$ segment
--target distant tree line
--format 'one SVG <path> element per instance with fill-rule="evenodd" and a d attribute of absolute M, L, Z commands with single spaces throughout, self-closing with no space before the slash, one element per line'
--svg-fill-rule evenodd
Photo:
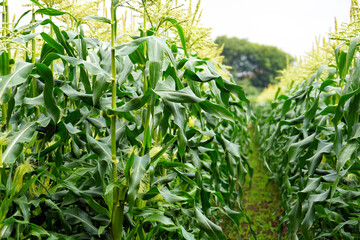
<path fill-rule="evenodd" d="M 239 83 L 249 83 L 260 90 L 268 86 L 269 83 L 277 83 L 276 77 L 278 76 L 278 71 L 286 68 L 287 61 L 291 62 L 293 59 L 289 54 L 273 46 L 262 45 L 250 42 L 246 39 L 241 39 L 234 37 L 220 36 L 214 41 L 221 46 L 224 44 L 224 49 L 222 54 L 224 57 L 224 64 L 232 67 L 231 72 L 235 80 Z"/>

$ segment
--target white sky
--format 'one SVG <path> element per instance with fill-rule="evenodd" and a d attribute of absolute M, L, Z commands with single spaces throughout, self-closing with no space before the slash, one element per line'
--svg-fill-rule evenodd
<path fill-rule="evenodd" d="M 305 52 L 310 51 L 317 36 L 327 36 L 326 33 L 334 29 L 334 17 L 336 16 L 339 24 L 342 22 L 348 22 L 351 0 L 201 0 L 201 8 L 203 9 L 202 18 L 202 22 L 205 27 L 211 27 L 213 30 L 213 38 L 221 35 L 234 36 L 240 38 L 245 38 L 252 42 L 263 44 L 276 46 L 282 50 L 296 56 L 302 56 Z M 19 17 L 23 11 L 21 5 L 25 3 L 30 3 L 30 0 L 9 0 L 10 10 Z M 193 0 L 194 6 L 198 1 Z"/>
<path fill-rule="evenodd" d="M 202 0 L 202 22 L 204 26 L 208 26 L 213 28 L 213 37 L 222 35 L 233 36 L 240 38 L 245 38 L 252 42 L 268 45 L 273 45 L 295 56 L 302 56 L 306 52 L 310 51 L 317 36 L 326 36 L 329 31 L 334 29 L 334 18 L 337 17 L 338 25 L 342 22 L 349 22 L 351 0 Z"/>

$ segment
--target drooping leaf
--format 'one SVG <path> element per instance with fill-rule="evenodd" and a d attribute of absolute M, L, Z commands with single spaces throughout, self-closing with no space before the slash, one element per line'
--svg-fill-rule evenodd
<path fill-rule="evenodd" d="M 35 122 L 29 122 L 31 123 L 22 124 L 20 129 L 19 131 L 14 133 L 15 134 L 11 137 L 11 141 L 7 146 L 4 153 L 3 152 L 2 158 L 3 162 L 9 164 L 14 163 L 16 159 L 20 154 L 23 150 L 24 143 L 30 141 L 31 138 L 35 130 Z"/>
<path fill-rule="evenodd" d="M 64 53 L 64 47 L 61 45 L 49 35 L 43 32 L 39 34 L 41 35 L 41 36 L 52 48 L 56 49 L 56 50 L 58 53 L 63 55 Z"/>
<path fill-rule="evenodd" d="M 134 206 L 135 202 L 138 192 L 140 184 L 140 182 L 144 177 L 144 176 L 147 166 L 150 162 L 150 157 L 149 155 L 145 155 L 141 157 L 140 157 L 136 155 L 134 157 L 134 161 L 132 165 L 132 169 L 130 177 L 128 195 L 129 208 L 131 209 Z"/>
<path fill-rule="evenodd" d="M 337 172 L 341 172 L 340 171 L 343 167 L 345 165 L 346 161 L 350 160 L 351 157 L 354 152 L 357 148 L 357 143 L 356 145 L 355 141 L 351 141 L 346 144 L 346 145 L 341 151 L 339 157 L 337 161 L 336 168 Z"/>
<path fill-rule="evenodd" d="M 198 223 L 200 227 L 203 231 L 207 233 L 208 236 L 212 239 L 226 239 L 226 236 L 222 233 L 222 229 L 217 225 L 210 221 L 207 217 L 202 214 L 200 210 L 196 207 L 195 210 L 195 216 Z"/>
<path fill-rule="evenodd" d="M 109 146 L 110 145 L 108 145 L 96 140 L 88 134 L 86 134 L 86 137 L 90 147 L 92 151 L 96 154 L 101 158 L 110 162 L 112 158 L 111 154 L 111 150 Z"/>
<path fill-rule="evenodd" d="M 71 209 L 72 208 L 67 209 L 62 211 L 65 216 L 68 216 L 81 222 L 84 228 L 88 233 L 92 235 L 96 235 L 98 234 L 98 230 L 93 224 L 88 214 L 79 209 L 75 208 Z"/>
<path fill-rule="evenodd" d="M 163 215 L 157 214 L 154 214 L 150 215 L 144 219 L 144 222 L 155 222 L 153 221 L 161 223 L 165 225 L 174 225 L 173 221 L 169 218 Z"/>
<path fill-rule="evenodd" d="M 173 24 L 173 26 L 177 29 L 182 45 L 184 52 L 186 57 L 189 57 L 187 51 L 185 35 L 184 34 L 183 29 L 180 24 L 179 25 L 177 21 L 175 21 L 177 20 L 172 18 L 168 18 L 165 20 Z"/>
<path fill-rule="evenodd" d="M 109 24 L 112 22 L 110 20 L 104 17 L 94 16 L 84 16 L 86 17 L 82 18 L 82 20 L 92 20 L 101 22 Z"/>
<path fill-rule="evenodd" d="M 33 68 L 34 64 L 25 62 L 21 62 L 17 63 L 16 68 L 14 72 L 8 75 L 4 76 L 0 76 L 0 103 L 3 104 L 5 100 L 6 93 L 11 87 L 16 86 L 26 81 Z"/>
<path fill-rule="evenodd" d="M 43 91 L 43 95 L 45 106 L 50 116 L 54 121 L 56 123 L 57 123 L 60 117 L 60 111 L 54 98 L 53 90 L 54 88 L 54 83 L 53 76 L 51 71 L 46 65 L 38 63 L 35 64 L 36 68 L 39 75 L 44 79 L 45 83 L 44 89 Z"/>

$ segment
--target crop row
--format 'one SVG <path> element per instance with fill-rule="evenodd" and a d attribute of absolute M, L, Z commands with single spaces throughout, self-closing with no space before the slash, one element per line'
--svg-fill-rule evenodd
<path fill-rule="evenodd" d="M 116 13 L 123 1 L 112 0 L 110 5 L 111 19 L 91 16 L 86 19 L 111 26 L 111 42 L 105 42 L 87 37 L 81 21 L 71 16 L 77 27 L 73 29 L 67 29 L 52 19 L 69 13 L 44 6 L 33 0 L 32 22 L 23 26 L 5 27 L 1 38 L 0 63 L 0 100 L 1 106 L 0 165 L 0 237 L 4 239 L 27 239 L 31 238 L 68 239 L 226 239 L 219 224 L 226 220 L 238 226 L 240 218 L 246 217 L 241 210 L 241 185 L 245 180 L 248 164 L 246 154 L 248 144 L 247 123 L 250 118 L 249 103 L 241 87 L 222 77 L 218 72 L 220 65 L 187 52 L 187 42 L 181 24 L 175 19 L 162 19 L 156 28 L 143 29 L 139 27 L 139 34 L 124 43 L 117 43 L 118 27 Z M 175 29 L 180 44 L 169 43 L 168 39 L 158 36 L 159 30 Z M 2 1 L 4 26 L 8 20 L 7 1 Z M 31 51 L 13 51 L 14 44 L 19 49 L 28 49 L 31 45 Z M 144 15 L 143 26 L 147 23 L 148 16 Z M 146 0 L 141 11 L 146 13 Z M 46 25 L 49 31 L 43 30 Z"/>
<path fill-rule="evenodd" d="M 265 164 L 272 173 L 272 177 L 276 182 L 281 193 L 281 205 L 284 211 L 282 216 L 280 232 L 286 229 L 288 233 L 288 238 L 299 239 L 360 239 L 360 233 L 360 163 L 359 159 L 360 133 L 359 113 L 360 105 L 360 62 L 358 46 L 360 38 L 356 37 L 348 43 L 340 44 L 335 50 L 336 65 L 322 65 L 315 74 L 282 95 L 278 94 L 271 104 L 259 107 L 260 140 L 263 144 L 261 150 Z"/>

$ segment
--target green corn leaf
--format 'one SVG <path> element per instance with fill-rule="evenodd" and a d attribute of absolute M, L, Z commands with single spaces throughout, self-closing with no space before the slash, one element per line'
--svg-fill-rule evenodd
<path fill-rule="evenodd" d="M 346 57 L 346 63 L 345 67 L 343 71 L 343 76 L 345 76 L 348 72 L 353 61 L 353 58 L 360 39 L 360 36 L 358 36 L 356 37 L 351 39 L 350 44 Z"/>
<path fill-rule="evenodd" d="M 152 38 L 154 38 L 158 43 L 162 49 L 164 53 L 167 57 L 174 67 L 178 65 L 177 64 L 175 60 L 174 56 L 171 50 L 168 46 L 165 40 L 165 39 L 153 36 Z"/>
<path fill-rule="evenodd" d="M 8 105 L 6 120 L 6 125 L 9 125 L 10 119 L 11 121 L 12 114 L 15 108 L 15 102 L 16 104 L 15 97 L 17 93 L 18 88 L 15 88 L 12 92 L 8 101 Z"/>
<path fill-rule="evenodd" d="M 210 72 L 208 71 L 204 73 L 200 72 L 195 72 L 189 69 L 185 69 L 185 71 L 184 75 L 188 77 L 190 79 L 194 81 L 201 82 L 208 82 L 216 79 L 220 77 L 220 75 L 218 74 L 214 75 Z"/>
<path fill-rule="evenodd" d="M 195 188 L 199 189 L 199 186 L 196 186 L 198 185 L 185 174 L 177 168 L 172 169 L 178 174 L 180 178 L 181 178 L 188 183 L 193 187 L 197 187 Z"/>
<path fill-rule="evenodd" d="M 28 198 L 27 200 L 26 196 L 22 195 L 21 197 L 14 200 L 14 201 L 19 207 L 21 211 L 25 221 L 29 221 L 30 219 L 30 213 L 29 209 L 30 207 L 28 203 Z"/>
<path fill-rule="evenodd" d="M 352 74 L 351 75 L 350 80 L 351 86 L 353 90 L 356 90 L 360 88 L 360 61 L 359 57 L 356 61 L 355 69 L 354 70 Z"/>
<path fill-rule="evenodd" d="M 130 157 L 126 163 L 126 165 L 124 169 L 124 173 L 127 178 L 129 179 L 130 177 L 130 171 L 132 166 L 134 162 L 135 156 L 134 152 L 132 152 L 130 156 Z"/>
<path fill-rule="evenodd" d="M 32 2 L 38 6 L 38 7 L 43 8 L 47 8 L 41 4 L 36 0 L 29 0 Z"/>
<path fill-rule="evenodd" d="M 165 187 L 165 188 L 159 190 L 160 192 L 160 193 L 165 200 L 171 203 L 176 203 L 188 200 L 188 198 L 181 196 L 177 195 L 170 191 Z"/>
<path fill-rule="evenodd" d="M 316 133 L 313 133 L 313 134 L 298 142 L 291 144 L 291 145 L 289 149 L 289 160 L 290 162 L 294 162 L 299 155 L 300 154 L 301 154 L 304 149 L 308 147 L 312 142 L 313 144 L 314 138 L 315 140 Z"/>
<path fill-rule="evenodd" d="M 143 178 L 148 164 L 150 163 L 150 157 L 151 156 L 147 155 L 140 157 L 136 155 L 134 157 L 134 161 L 132 165 L 132 172 L 130 176 L 129 186 L 128 195 L 129 209 L 131 210 L 135 203 L 136 198 L 139 190 L 140 182 Z"/>
<path fill-rule="evenodd" d="M 349 225 L 355 226 L 358 225 L 358 220 L 354 219 L 352 219 L 341 223 L 335 227 L 332 231 L 330 236 L 334 236 L 340 229 L 344 228 L 344 226 Z"/>
<path fill-rule="evenodd" d="M 76 18 L 71 14 L 67 12 L 61 11 L 56 9 L 50 8 L 43 8 L 36 10 L 36 12 L 34 13 L 41 14 L 51 16 L 60 16 L 66 14 L 73 18 L 76 21 L 74 22 L 78 22 Z"/>
<path fill-rule="evenodd" d="M 338 190 L 340 193 L 342 198 L 347 199 L 358 199 L 356 198 L 360 197 L 360 191 L 345 190 L 340 188 Z"/>
<path fill-rule="evenodd" d="M 318 97 L 313 104 L 310 109 L 307 110 L 305 114 L 304 123 L 304 129 L 307 129 L 308 128 L 310 123 L 313 119 L 315 115 L 318 108 L 319 101 L 319 97 Z"/>
<path fill-rule="evenodd" d="M 75 53 L 74 50 L 66 39 L 64 35 L 60 30 L 58 26 L 51 21 L 50 19 L 47 19 L 43 21 L 42 20 L 41 25 L 45 25 L 50 24 L 55 34 L 57 39 L 59 42 L 64 48 L 67 54 L 72 57 L 75 57 Z M 44 62 L 45 65 L 49 66 L 52 61 L 56 59 L 53 59 L 49 62 Z M 50 59 L 53 57 L 49 57 Z"/>
<path fill-rule="evenodd" d="M 311 194 L 309 198 L 309 202 L 311 206 L 313 204 L 311 203 L 318 202 L 322 202 L 326 200 L 327 199 L 330 192 L 330 189 L 327 190 L 327 191 L 317 194 Z"/>
<path fill-rule="evenodd" d="M 13 26 L 14 29 L 16 29 L 16 28 L 20 22 L 22 18 L 26 16 L 27 14 L 31 12 L 31 10 L 27 10 L 29 11 L 25 11 L 18 19 Z"/>
<path fill-rule="evenodd" d="M 325 88 L 332 85 L 335 85 L 337 82 L 331 79 L 327 80 L 326 80 L 323 82 L 322 83 L 319 90 L 320 92 L 324 91 Z"/>
<path fill-rule="evenodd" d="M 120 182 L 114 182 L 110 183 L 110 184 L 106 186 L 105 193 L 105 195 L 107 195 L 113 192 L 114 190 L 114 188 L 119 188 L 117 189 L 122 190 L 127 189 L 127 186 L 124 185 Z"/>
<path fill-rule="evenodd" d="M 41 36 L 52 48 L 56 49 L 56 50 L 58 53 L 63 55 L 64 53 L 64 47 L 55 40 L 49 35 L 43 32 L 39 34 L 41 35 Z"/>
<path fill-rule="evenodd" d="M 96 105 L 98 104 L 100 99 L 108 88 L 110 84 L 107 80 L 103 75 L 97 75 L 95 79 L 93 89 L 94 89 L 92 97 L 93 99 L 93 104 Z"/>
<path fill-rule="evenodd" d="M 119 44 L 113 48 L 116 50 L 116 55 L 119 56 L 127 56 L 134 52 L 140 45 L 147 41 L 150 37 L 142 37 L 129 42 Z"/>
<path fill-rule="evenodd" d="M 165 100 L 164 103 L 167 109 L 173 114 L 174 118 L 174 122 L 178 128 L 177 136 L 178 144 L 178 149 L 181 156 L 185 155 L 185 151 L 187 143 L 187 139 L 185 135 L 185 130 L 186 118 L 185 120 L 186 112 L 184 106 L 179 103 L 175 103 L 168 101 Z"/>
<path fill-rule="evenodd" d="M 42 237 L 49 237 L 50 235 L 48 231 L 47 231 L 43 228 L 42 227 L 32 223 L 29 223 L 31 230 L 29 234 L 31 236 L 35 236 L 39 239 L 42 239 Z"/>
<path fill-rule="evenodd" d="M 166 18 L 165 20 L 169 22 L 177 29 L 182 45 L 184 52 L 186 57 L 189 57 L 187 51 L 185 35 L 184 34 L 183 29 L 179 23 L 178 25 L 178 23 L 175 19 L 171 18 Z"/>
<path fill-rule="evenodd" d="M 309 178 L 306 186 L 303 190 L 301 190 L 302 193 L 306 193 L 314 191 L 319 185 L 321 180 L 321 178 Z"/>
<path fill-rule="evenodd" d="M 109 146 L 110 145 L 108 145 L 96 140 L 88 134 L 86 134 L 87 142 L 88 142 L 91 149 L 91 150 L 101 158 L 108 161 L 109 162 L 111 162 L 112 157 L 111 156 L 111 150 Z"/>
<path fill-rule="evenodd" d="M 168 101 L 179 103 L 198 103 L 205 100 L 198 97 L 192 92 L 190 88 L 185 88 L 177 91 L 164 89 L 162 88 L 158 88 L 153 91 L 162 98 Z"/>
<path fill-rule="evenodd" d="M 104 70 L 97 64 L 89 62 L 72 57 L 67 56 L 55 53 L 51 53 L 45 58 L 43 63 L 48 66 L 53 61 L 60 58 L 72 65 L 75 66 L 79 65 L 83 65 L 91 74 L 96 75 L 103 75 L 107 77 L 108 81 L 110 81 L 111 77 L 109 73 Z"/>
<path fill-rule="evenodd" d="M 328 106 L 322 110 L 320 110 L 322 111 L 316 114 L 318 115 L 325 115 L 334 114 L 336 112 L 337 106 Z"/>
<path fill-rule="evenodd" d="M 87 194 L 81 193 L 79 194 L 84 198 L 88 205 L 98 213 L 110 217 L 110 212 L 105 208 L 101 206 L 98 202 L 94 200 L 92 196 Z"/>
<path fill-rule="evenodd" d="M 232 113 L 224 107 L 220 105 L 212 103 L 209 101 L 206 100 L 199 103 L 200 107 L 206 112 L 215 116 L 216 117 L 224 119 L 229 121 L 234 122 L 234 117 Z"/>
<path fill-rule="evenodd" d="M 169 218 L 163 215 L 157 214 L 153 214 L 151 215 L 150 215 L 144 219 L 144 222 L 158 222 L 165 225 L 174 225 L 173 221 Z"/>
<path fill-rule="evenodd" d="M 66 128 L 63 122 L 59 122 L 59 124 L 57 126 L 58 130 L 57 134 L 59 137 L 57 141 L 53 144 L 48 147 L 42 151 L 40 152 L 39 156 L 43 157 L 44 156 L 49 153 L 57 149 L 62 143 L 66 137 L 67 133 Z M 55 127 L 54 128 L 55 130 Z"/>
<path fill-rule="evenodd" d="M 37 105 L 37 106 L 41 106 L 44 105 L 44 99 L 43 95 L 37 95 L 39 96 L 33 98 L 29 98 L 25 97 L 23 100 L 23 104 L 24 104 L 29 108 L 31 108 Z"/>
<path fill-rule="evenodd" d="M 101 117 L 97 118 L 95 118 L 87 117 L 86 120 L 91 124 L 97 128 L 99 129 L 102 128 L 106 128 L 106 123 L 105 119 Z"/>
<path fill-rule="evenodd" d="M 120 86 L 126 81 L 128 77 L 132 72 L 134 68 L 134 67 L 129 57 L 124 57 L 123 65 L 123 69 L 122 70 L 119 74 L 117 79 L 119 80 L 119 84 Z"/>
<path fill-rule="evenodd" d="M 51 8 L 41 8 L 36 11 L 37 14 L 42 14 L 50 16 L 60 16 L 68 13 L 61 11 Z"/>
<path fill-rule="evenodd" d="M 73 135 L 80 133 L 81 131 L 73 126 L 72 123 L 66 123 L 64 124 L 67 130 L 70 134 L 75 134 Z"/>
<path fill-rule="evenodd" d="M 92 94 L 88 94 L 81 92 L 76 91 L 75 89 L 70 86 L 66 84 L 61 87 L 60 86 L 60 90 L 66 94 L 70 99 L 77 100 L 81 100 L 88 104 L 88 105 L 93 106 L 93 104 L 92 100 L 93 96 Z"/>
<path fill-rule="evenodd" d="M 165 54 L 173 65 L 174 66 L 176 66 L 176 62 L 174 57 L 170 49 L 167 45 L 164 39 L 158 37 L 152 36 L 148 37 L 141 37 L 129 42 L 123 43 L 114 47 L 117 56 L 127 56 L 137 50 L 139 46 L 150 39 L 151 39 L 157 43 L 162 49 Z"/>
<path fill-rule="evenodd" d="M 45 65 L 44 64 L 36 63 L 36 68 L 39 75 L 44 79 L 45 83 L 44 89 L 43 91 L 43 95 L 45 106 L 50 116 L 54 121 L 56 124 L 59 120 L 60 116 L 60 110 L 58 107 L 54 98 L 53 90 L 54 86 L 54 82 L 52 73 L 50 69 Z"/>
<path fill-rule="evenodd" d="M 0 103 L 3 104 L 5 99 L 4 99 L 7 92 L 11 87 L 16 86 L 25 82 L 32 70 L 34 66 L 34 64 L 23 62 L 19 62 L 16 66 L 16 70 L 12 73 L 8 75 L 4 76 L 0 76 Z"/>
<path fill-rule="evenodd" d="M 3 152 L 2 158 L 3 162 L 9 164 L 14 163 L 16 159 L 20 154 L 23 150 L 23 147 L 25 142 L 29 142 L 35 130 L 35 122 L 30 122 L 32 123 L 22 124 L 19 131 L 14 133 L 14 134 L 11 138 L 11 142 L 7 146 L 4 153 Z"/>
<path fill-rule="evenodd" d="M 346 71 L 345 70 L 346 61 L 347 55 L 344 51 L 341 51 L 341 49 L 342 45 L 339 45 L 335 50 L 335 57 L 337 65 L 338 71 L 339 74 L 342 79 L 345 77 L 344 75 Z"/>
<path fill-rule="evenodd" d="M 222 233 L 222 229 L 217 225 L 210 221 L 207 217 L 202 214 L 198 207 L 195 207 L 195 216 L 198 223 L 201 229 L 212 239 L 226 239 L 226 236 Z"/>
<path fill-rule="evenodd" d="M 224 87 L 229 91 L 236 95 L 240 100 L 246 103 L 250 104 L 250 102 L 246 97 L 246 95 L 244 89 L 240 86 L 232 83 L 225 80 L 223 80 Z M 218 81 L 217 79 L 214 81 Z"/>
<path fill-rule="evenodd" d="M 161 150 L 157 153 L 151 158 L 151 162 L 153 162 L 160 158 L 168 149 L 177 139 L 177 137 L 173 136 L 172 137 Z"/>
<path fill-rule="evenodd" d="M 229 141 L 221 135 L 219 133 L 216 137 L 216 138 L 223 146 L 226 150 L 234 156 L 240 158 L 240 146 L 237 144 L 233 143 Z"/>
<path fill-rule="evenodd" d="M 354 153 L 357 148 L 357 145 L 355 141 L 351 141 L 346 144 L 346 145 L 341 151 L 339 157 L 337 161 L 336 168 L 337 172 L 341 172 L 340 171 L 348 160 L 351 160 L 351 157 L 353 153 Z"/>
<path fill-rule="evenodd" d="M 186 231 L 184 227 L 182 226 L 180 226 L 182 235 L 183 235 L 184 239 L 189 240 L 195 240 L 195 238 L 193 234 Z"/>
<path fill-rule="evenodd" d="M 302 221 L 301 220 L 302 210 L 301 206 L 302 206 L 301 202 L 298 200 L 297 200 L 294 207 L 292 207 L 291 211 L 289 214 L 290 223 L 289 226 L 289 234 L 292 235 L 296 233 Z"/>
<path fill-rule="evenodd" d="M 94 235 L 98 235 L 98 230 L 93 224 L 88 214 L 79 209 L 76 208 L 72 209 L 70 208 L 62 211 L 65 216 L 68 216 L 76 220 L 81 222 L 84 228 L 89 234 Z"/>
<path fill-rule="evenodd" d="M 157 40 L 153 38 L 149 38 L 148 41 L 148 48 L 149 46 L 148 55 L 150 63 L 153 62 L 157 62 L 162 64 L 162 63 L 164 59 L 164 54 L 163 50 L 158 41 L 155 41 Z"/>
<path fill-rule="evenodd" d="M 317 168 L 321 161 L 321 159 L 324 153 L 330 153 L 333 148 L 333 144 L 331 143 L 330 143 L 323 145 L 324 144 L 319 144 L 319 148 L 318 149 L 312 157 L 306 160 L 310 163 L 309 172 L 309 176 L 312 176 L 315 172 L 316 168 Z"/>
<path fill-rule="evenodd" d="M 142 96 L 134 98 L 120 107 L 119 107 L 115 109 L 107 109 L 107 114 L 109 115 L 113 115 L 117 114 L 131 111 L 140 109 L 142 107 L 148 102 L 150 98 L 153 94 L 153 90 L 152 89 L 148 89 L 148 91 Z"/>
<path fill-rule="evenodd" d="M 111 23 L 110 19 L 104 18 L 106 17 L 92 16 L 85 16 L 85 17 L 81 19 L 83 20 L 92 20 L 101 22 L 109 24 L 111 24 Z"/>
<path fill-rule="evenodd" d="M 37 33 L 30 33 L 32 34 L 24 35 L 26 36 L 19 38 L 21 37 L 14 38 L 13 41 L 18 43 L 21 44 L 25 44 L 36 38 L 39 34 Z"/>
<path fill-rule="evenodd" d="M 0 59 L 2 63 L 0 66 L 0 76 L 8 75 L 10 73 L 9 71 L 10 61 L 10 57 L 8 53 L 8 52 L 0 50 Z M 6 97 L 0 95 L 0 101 L 2 97 L 6 99 Z M 0 77 L 0 81 L 2 81 L 1 79 Z"/>

